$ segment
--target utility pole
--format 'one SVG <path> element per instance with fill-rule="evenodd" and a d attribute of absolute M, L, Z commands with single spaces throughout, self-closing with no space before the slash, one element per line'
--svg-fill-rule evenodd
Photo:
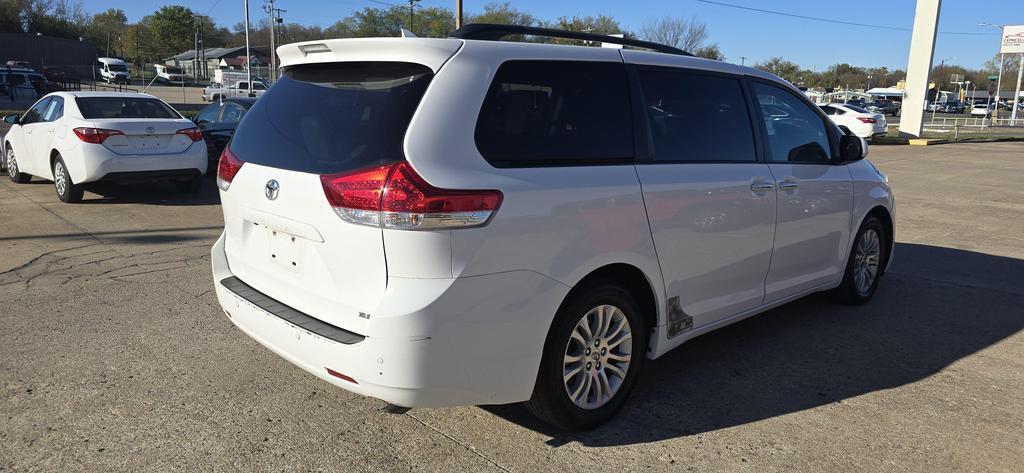
<path fill-rule="evenodd" d="M 268 22 L 270 37 L 270 80 L 275 82 L 276 64 L 275 33 L 275 15 L 274 0 L 264 1 L 263 8 L 264 12 L 269 13 L 269 22 Z"/>
<path fill-rule="evenodd" d="M 245 60 L 246 64 L 247 84 L 249 90 L 247 95 L 250 97 L 254 97 L 255 95 L 252 90 L 251 56 L 250 49 L 249 26 L 250 25 L 249 18 L 249 0 L 244 0 L 245 16 L 245 46 L 246 56 Z"/>
<path fill-rule="evenodd" d="M 105 56 L 108 57 L 110 56 L 110 45 L 111 33 L 112 32 L 108 31 L 106 45 L 106 52 Z"/>
<path fill-rule="evenodd" d="M 463 26 L 463 0 L 456 0 L 455 21 L 456 22 L 455 27 L 457 30 Z"/>
<path fill-rule="evenodd" d="M 740 57 L 741 61 L 741 66 L 745 65 L 745 59 L 747 59 L 747 57 L 743 56 Z"/>
<path fill-rule="evenodd" d="M 409 7 L 409 21 L 410 19 L 409 27 L 409 31 L 414 31 L 414 8 L 420 0 L 407 0 Z"/>

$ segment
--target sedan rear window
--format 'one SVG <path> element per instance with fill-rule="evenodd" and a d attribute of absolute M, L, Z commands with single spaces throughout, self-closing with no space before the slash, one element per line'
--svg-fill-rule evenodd
<path fill-rule="evenodd" d="M 404 159 L 403 142 L 407 127 L 433 75 L 432 70 L 423 65 L 397 62 L 346 62 L 298 65 L 286 69 L 283 76 L 257 101 L 242 120 L 231 142 L 230 150 L 244 161 L 276 168 L 319 174 L 327 174 L 363 168 Z"/>
<path fill-rule="evenodd" d="M 169 106 L 156 98 L 134 97 L 76 97 L 76 102 L 84 119 L 114 119 L 137 118 L 170 119 L 183 118 Z"/>

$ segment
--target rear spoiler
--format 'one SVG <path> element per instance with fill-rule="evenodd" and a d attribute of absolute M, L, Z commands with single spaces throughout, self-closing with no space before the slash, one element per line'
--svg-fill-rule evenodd
<path fill-rule="evenodd" d="M 421 64 L 430 68 L 436 73 L 446 61 L 454 55 L 463 44 L 463 40 L 448 38 L 439 39 L 427 38 L 403 37 L 405 38 L 359 38 L 312 41 L 288 44 L 277 48 L 277 53 L 281 60 L 281 68 L 297 64 L 313 63 L 375 61 L 402 62 Z"/>

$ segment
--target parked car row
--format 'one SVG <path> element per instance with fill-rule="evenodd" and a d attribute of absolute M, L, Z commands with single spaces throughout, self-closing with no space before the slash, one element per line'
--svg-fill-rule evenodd
<path fill-rule="evenodd" d="M 867 144 L 854 130 L 870 136 L 885 126 L 884 116 L 848 104 L 816 106 L 795 87 L 774 75 L 739 65 L 691 57 L 673 47 L 590 34 L 593 39 L 655 49 L 651 51 L 495 41 L 500 25 L 469 25 L 446 39 L 361 38 L 286 45 L 279 48 L 283 76 L 258 99 L 220 96 L 189 122 L 163 101 L 149 95 L 89 92 L 49 94 L 22 115 L 3 118 L 13 126 L 3 140 L 11 180 L 51 179 L 62 202 L 80 200 L 83 184 L 98 180 L 171 179 L 190 192 L 219 149 L 216 180 L 226 227 L 210 252 L 216 297 L 228 319 L 246 334 L 303 369 L 336 386 L 404 408 L 523 402 L 542 421 L 570 431 L 592 428 L 612 418 L 625 403 L 645 363 L 702 334 L 815 292 L 828 291 L 839 301 L 858 305 L 872 299 L 894 248 L 893 197 L 886 177 L 867 160 Z M 556 30 L 516 27 L 517 34 L 559 35 Z"/>

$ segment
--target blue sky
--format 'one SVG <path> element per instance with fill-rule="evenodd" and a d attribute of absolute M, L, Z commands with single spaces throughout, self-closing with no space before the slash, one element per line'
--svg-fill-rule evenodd
<path fill-rule="evenodd" d="M 627 28 L 636 31 L 646 22 L 664 16 L 698 17 L 708 25 L 712 41 L 719 44 L 729 62 L 740 63 L 742 56 L 748 64 L 780 55 L 807 68 L 822 70 L 832 64 L 844 62 L 859 66 L 883 66 L 905 69 L 911 32 L 840 24 L 775 15 L 692 0 L 657 1 L 653 0 L 592 0 L 586 1 L 516 0 L 513 5 L 538 17 L 552 19 L 559 16 L 608 14 L 614 16 Z M 978 27 L 977 23 L 1024 24 L 1024 9 L 1020 0 L 946 0 L 942 5 L 935 61 L 949 57 L 946 62 L 976 68 L 996 53 L 999 38 L 997 29 Z M 820 0 L 780 0 L 774 1 L 720 0 L 724 3 L 814 17 L 897 28 L 912 28 L 915 5 L 914 0 L 859 0 L 855 2 L 828 2 Z M 182 0 L 178 1 L 90 0 L 84 6 L 93 13 L 110 8 L 122 8 L 133 22 L 164 4 L 183 4 L 198 13 L 208 13 L 220 24 L 229 26 L 243 20 L 243 0 Z M 285 20 L 302 24 L 327 26 L 356 10 L 369 6 L 383 6 L 370 0 L 275 0 L 278 8 L 286 9 Z M 489 0 L 465 0 L 466 12 L 480 11 Z M 250 0 L 250 18 L 262 15 L 262 0 Z M 424 6 L 454 6 L 455 0 L 421 0 Z M 402 0 L 382 0 L 398 4 Z"/>

